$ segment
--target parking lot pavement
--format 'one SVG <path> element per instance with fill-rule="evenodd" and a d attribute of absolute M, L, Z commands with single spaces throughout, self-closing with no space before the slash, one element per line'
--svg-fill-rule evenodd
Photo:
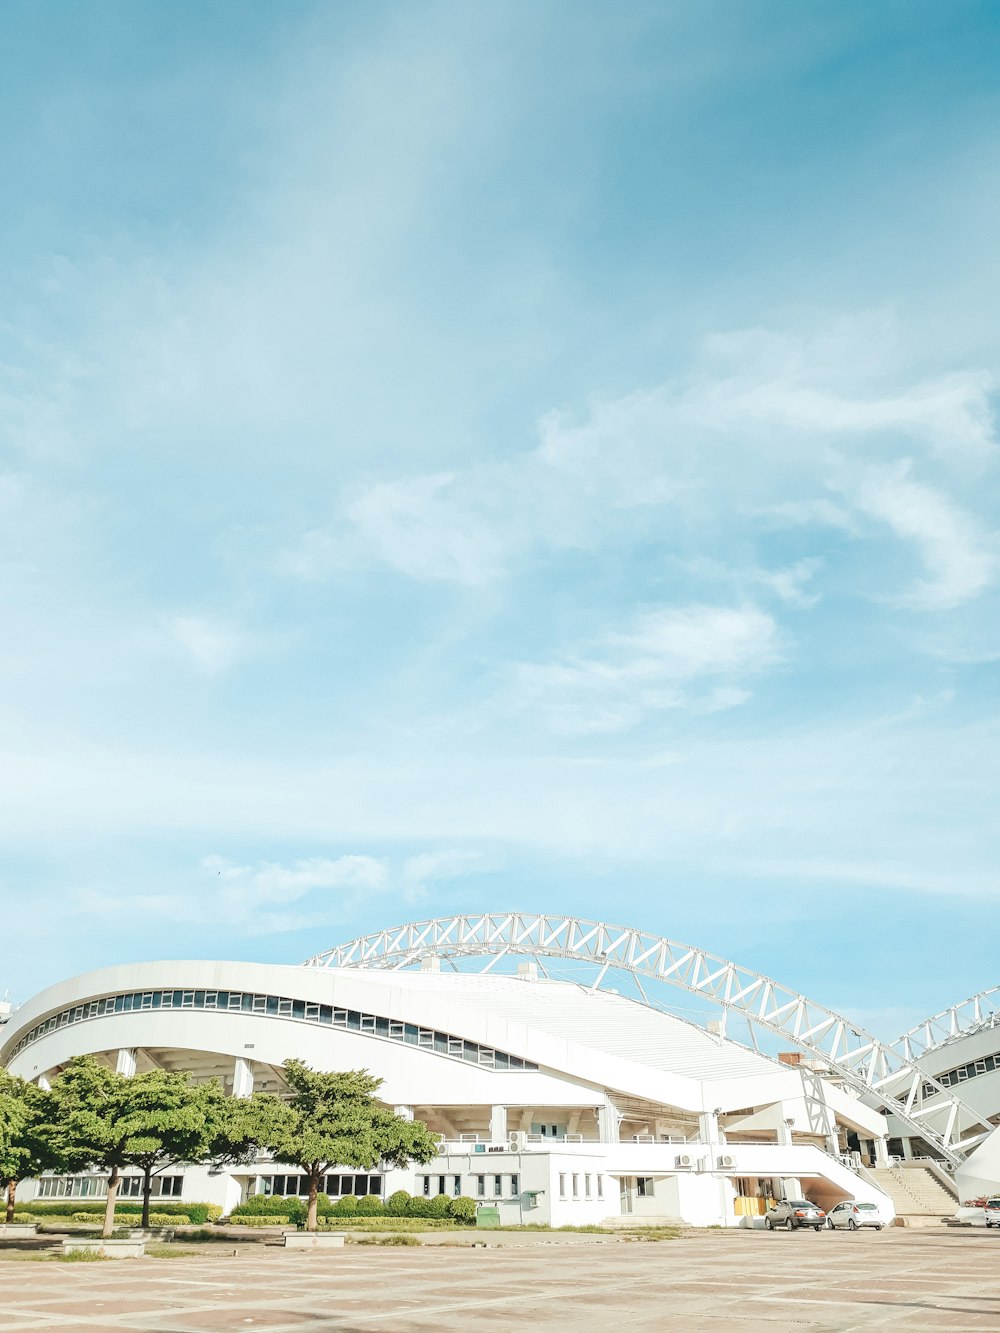
<path fill-rule="evenodd" d="M 208 1245 L 193 1256 L 73 1265 L 0 1258 L 0 1330 L 42 1329 L 79 1333 L 227 1333 L 341 1330 L 350 1333 L 508 1330 L 520 1326 L 546 1330 L 712 1333 L 851 1333 L 855 1330 L 941 1330 L 953 1333 L 1000 1329 L 1000 1235 L 983 1231 L 939 1229 L 856 1233 L 687 1232 L 675 1241 L 476 1249 L 348 1247 L 341 1251 L 299 1252 L 254 1245 L 223 1258 Z"/>

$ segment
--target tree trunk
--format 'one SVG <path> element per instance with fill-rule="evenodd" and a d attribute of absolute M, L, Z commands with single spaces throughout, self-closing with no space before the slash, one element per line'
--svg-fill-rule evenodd
<path fill-rule="evenodd" d="M 148 1229 L 149 1221 L 152 1166 L 147 1164 L 144 1168 L 141 1225 L 144 1229 Z"/>
<path fill-rule="evenodd" d="M 7 1188 L 6 1211 L 6 1223 L 12 1223 L 14 1216 L 17 1181 L 12 1178 L 8 1183 Z"/>
<path fill-rule="evenodd" d="M 108 1185 L 108 1193 L 102 1235 L 102 1239 L 110 1238 L 114 1225 L 114 1217 L 120 1178 L 120 1171 L 118 1166 L 114 1166 L 111 1170 Z"/>
<path fill-rule="evenodd" d="M 319 1171 L 314 1167 L 309 1170 L 308 1176 L 309 1186 L 308 1205 L 306 1223 L 306 1230 L 314 1233 L 317 1229 L 317 1219 Z"/>

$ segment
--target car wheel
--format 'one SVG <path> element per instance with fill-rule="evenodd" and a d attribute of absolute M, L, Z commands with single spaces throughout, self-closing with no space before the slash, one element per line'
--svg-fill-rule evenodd
<path fill-rule="evenodd" d="M 877 1231 L 881 1231 L 883 1228 L 882 1229 L 882 1224 L 877 1224 L 875 1228 Z"/>
<path fill-rule="evenodd" d="M 821 1224 L 814 1227 L 814 1231 L 818 1234 L 819 1232 L 822 1228 Z"/>
<path fill-rule="evenodd" d="M 794 1231 L 794 1223 L 791 1217 L 787 1217 L 785 1224 L 785 1228 L 789 1231 Z"/>
<path fill-rule="evenodd" d="M 772 1221 L 769 1217 L 765 1217 L 765 1228 L 770 1231 L 774 1229 L 774 1225 Z"/>
<path fill-rule="evenodd" d="M 832 1219 L 828 1218 L 826 1224 L 827 1229 L 831 1230 L 835 1230 L 835 1225 Z"/>
<path fill-rule="evenodd" d="M 852 1216 L 848 1221 L 848 1229 L 852 1231 L 857 1231 L 857 1224 Z"/>

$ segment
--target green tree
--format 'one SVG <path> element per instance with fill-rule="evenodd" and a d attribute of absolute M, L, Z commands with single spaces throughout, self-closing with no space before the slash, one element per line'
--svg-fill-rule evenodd
<path fill-rule="evenodd" d="M 46 1094 L 35 1085 L 0 1070 L 0 1187 L 6 1195 L 5 1221 L 9 1223 L 13 1220 L 17 1185 L 23 1180 L 38 1177 L 43 1171 L 59 1169 L 62 1163 L 58 1155 L 46 1142 L 40 1131 L 49 1119 Z"/>
<path fill-rule="evenodd" d="M 321 1179 L 332 1167 L 343 1166 L 368 1171 L 380 1164 L 404 1166 L 412 1161 L 429 1162 L 437 1153 L 437 1139 L 422 1122 L 404 1120 L 375 1098 L 383 1081 L 364 1070 L 326 1073 L 316 1071 L 298 1060 L 286 1061 L 282 1070 L 292 1093 L 266 1145 L 278 1160 L 298 1167 L 305 1173 L 309 1186 L 306 1228 L 313 1232 L 317 1225 L 317 1201 Z"/>
<path fill-rule="evenodd" d="M 92 1167 L 108 1171 L 108 1192 L 102 1236 L 111 1235 L 123 1167 L 138 1167 L 143 1173 L 143 1225 L 147 1225 L 152 1174 L 175 1162 L 202 1160 L 207 1147 L 208 1099 L 203 1089 L 191 1085 L 188 1075 L 157 1070 L 129 1077 L 110 1070 L 91 1056 L 75 1058 L 53 1083 L 50 1098 L 51 1120 L 41 1130 L 46 1144 L 63 1160 L 64 1168 L 72 1171 Z"/>
<path fill-rule="evenodd" d="M 246 1099 L 227 1096 L 218 1081 L 202 1085 L 206 1117 L 206 1141 L 202 1160 L 219 1169 L 234 1166 L 252 1165 L 262 1150 L 283 1130 L 289 1114 L 284 1101 L 273 1093 L 256 1092 Z"/>
<path fill-rule="evenodd" d="M 123 1142 L 122 1160 L 124 1165 L 138 1167 L 143 1173 L 141 1226 L 148 1227 L 153 1176 L 180 1162 L 198 1162 L 207 1151 L 210 1097 L 205 1088 L 193 1085 L 187 1074 L 161 1070 L 153 1070 L 127 1079 L 121 1089 L 123 1115 L 119 1124 L 128 1136 Z"/>

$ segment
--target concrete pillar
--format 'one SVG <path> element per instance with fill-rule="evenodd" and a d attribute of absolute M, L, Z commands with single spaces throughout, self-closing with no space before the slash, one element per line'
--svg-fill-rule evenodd
<path fill-rule="evenodd" d="M 840 1151 L 839 1139 L 836 1133 L 832 1133 L 826 1137 L 826 1152 L 833 1157 L 839 1157 Z"/>
<path fill-rule="evenodd" d="M 709 1144 L 717 1144 L 721 1142 L 721 1136 L 718 1115 L 714 1112 L 705 1112 L 699 1115 L 699 1137 L 702 1142 Z"/>
<path fill-rule="evenodd" d="M 604 1103 L 598 1106 L 597 1111 L 599 1141 L 606 1143 L 618 1143 L 621 1117 L 616 1108 L 609 1098 Z"/>
<path fill-rule="evenodd" d="M 902 1156 L 904 1160 L 912 1160 L 913 1155 L 912 1144 L 911 1140 L 907 1136 L 901 1139 Z"/>
<path fill-rule="evenodd" d="M 889 1157 L 887 1144 L 887 1140 L 885 1136 L 878 1136 L 873 1141 L 875 1160 L 877 1167 L 889 1167 Z"/>
<path fill-rule="evenodd" d="M 505 1106 L 493 1106 L 491 1111 L 490 1130 L 490 1137 L 492 1144 L 507 1143 L 507 1114 Z"/>
<path fill-rule="evenodd" d="M 398 1105 L 393 1108 L 395 1115 L 405 1120 L 412 1122 L 415 1118 L 414 1107 L 412 1106 Z"/>
<path fill-rule="evenodd" d="M 782 1146 L 792 1146 L 793 1142 L 792 1133 L 794 1122 L 790 1120 L 779 1122 L 777 1129 L 777 1143 Z"/>
<path fill-rule="evenodd" d="M 236 1057 L 234 1064 L 232 1095 L 237 1098 L 248 1098 L 252 1095 L 254 1088 L 254 1081 L 253 1062 L 241 1057 Z"/>
<path fill-rule="evenodd" d="M 137 1051 L 133 1049 L 121 1048 L 117 1055 L 116 1072 L 127 1077 L 131 1077 L 136 1074 L 137 1066 Z"/>

